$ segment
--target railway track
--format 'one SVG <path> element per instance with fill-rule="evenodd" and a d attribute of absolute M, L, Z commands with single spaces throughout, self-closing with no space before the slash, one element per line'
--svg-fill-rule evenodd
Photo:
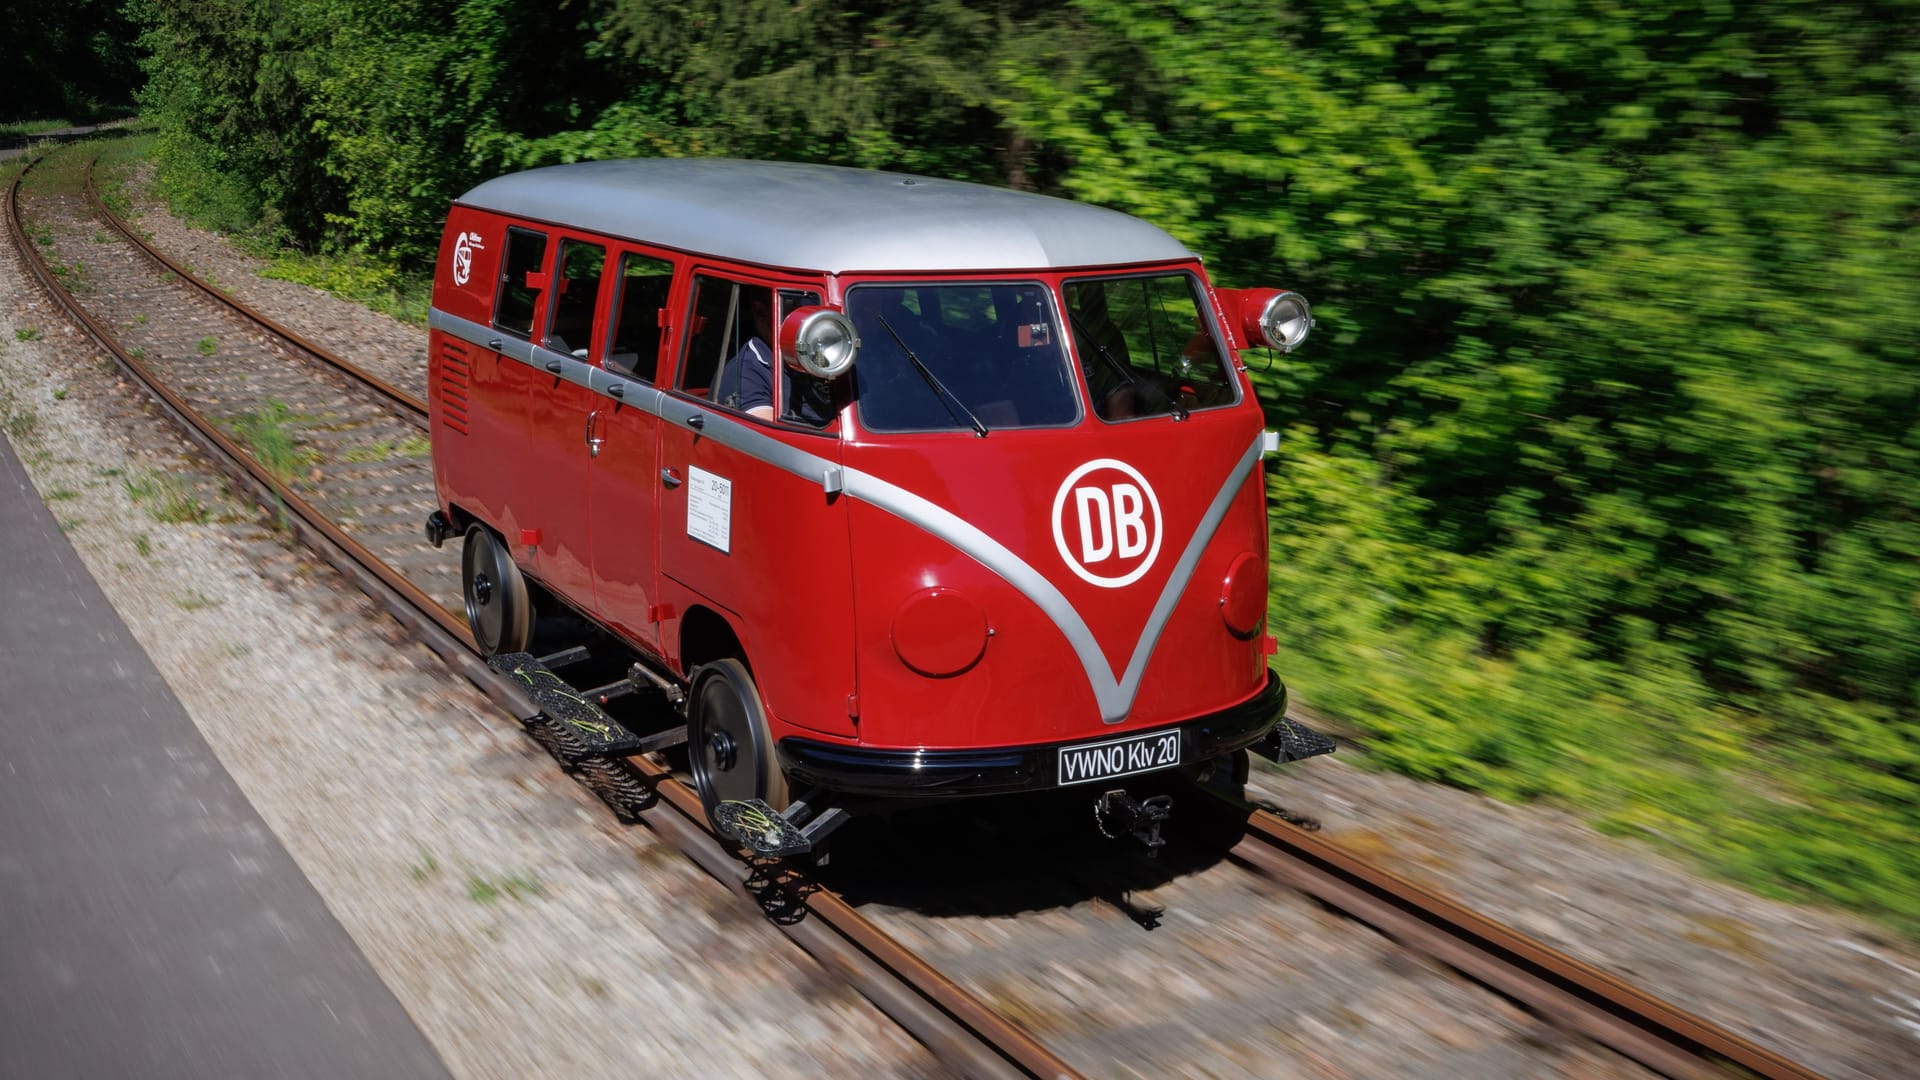
<path fill-rule="evenodd" d="M 551 747 L 538 707 L 476 656 L 461 615 L 454 560 L 434 555 L 419 539 L 418 526 L 432 504 L 431 477 L 421 450 L 425 403 L 237 303 L 153 249 L 101 203 L 87 168 L 90 211 L 162 270 L 204 294 L 193 298 L 168 279 L 119 299 L 145 315 L 116 328 L 80 304 L 30 240 L 19 212 L 20 175 L 7 190 L 9 234 L 42 287 L 255 499 L 285 509 L 290 529 Z M 1815 1076 L 1801 1066 L 1398 877 L 1265 811 L 1249 810 L 1244 837 L 1227 852 L 1231 861 L 1307 894 L 1519 1003 L 1555 1024 L 1665 1075 Z M 1075 1076 L 1074 1068 L 1017 1024 L 910 951 L 841 897 L 787 868 L 762 868 L 745 881 L 735 854 L 707 832 L 698 796 L 653 757 L 573 761 L 582 779 L 624 818 L 643 820 L 734 891 L 766 907 L 801 907 L 809 917 L 779 919 L 789 936 L 900 1023 L 948 1065 L 967 1075 Z M 208 301 L 251 324 L 252 329 L 202 334 Z"/>

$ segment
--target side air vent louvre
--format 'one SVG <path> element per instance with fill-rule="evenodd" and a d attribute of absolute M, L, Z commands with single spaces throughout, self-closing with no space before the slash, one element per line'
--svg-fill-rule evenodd
<path fill-rule="evenodd" d="M 471 361 L 466 349 L 449 341 L 442 346 L 438 392 L 443 422 L 446 427 L 462 435 L 468 434 L 469 389 L 471 373 Z"/>

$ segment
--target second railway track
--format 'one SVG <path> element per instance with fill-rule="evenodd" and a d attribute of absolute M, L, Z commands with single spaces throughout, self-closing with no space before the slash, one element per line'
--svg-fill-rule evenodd
<path fill-rule="evenodd" d="M 301 530 L 347 573 L 524 721 L 537 711 L 472 658 L 459 617 L 456 561 L 421 544 L 418 524 L 432 505 L 432 486 L 411 395 L 390 385 L 368 386 L 349 366 L 326 370 L 315 362 L 316 344 L 276 342 L 272 328 L 250 329 L 207 306 L 222 297 L 190 297 L 177 282 L 158 280 L 103 288 L 106 271 L 89 269 L 96 292 L 112 298 L 113 311 L 82 315 L 96 339 L 151 385 L 183 423 L 193 424 L 211 452 L 231 455 L 266 499 L 283 501 L 302 515 Z M 1813 1075 L 1776 1055 L 1428 894 L 1272 820 L 1257 816 L 1247 838 L 1232 848 L 1231 859 L 1299 887 L 1562 1025 L 1657 1070 L 1676 1075 L 1732 1071 L 1767 1076 Z M 955 1069 L 970 1073 L 1070 1074 L 1072 1066 L 975 995 L 912 955 L 834 894 L 795 882 L 813 917 L 794 924 L 802 945 L 892 1014 Z M 596 789 L 629 814 L 658 792 L 666 805 L 646 813 L 647 821 L 742 893 L 739 865 L 705 832 L 697 798 L 653 759 L 601 764 Z M 1159 1059 L 1148 1046 L 1136 1048 L 1129 1067 L 1158 1071 L 1182 1059 Z M 9 192 L 14 239 L 33 262 L 38 256 Z M 1145 972 L 1142 985 L 1192 983 L 1191 972 Z M 1040 1026 L 1063 1038 L 1084 1024 L 1044 1016 Z M 1150 996 L 1151 1006 L 1178 999 L 1202 1009 L 1209 994 Z M 1001 985 L 986 999 L 1030 1005 L 1031 999 Z M 148 257 L 127 247 L 104 258 L 130 264 Z M 901 922 L 909 937 L 926 936 L 929 923 Z M 42 270 L 49 291 L 64 293 L 58 274 Z M 270 446 L 275 428 L 288 437 L 290 448 Z M 1099 1061 L 1080 1046 L 1072 1060 Z M 1123 891 L 1110 898 L 1123 911 L 1128 903 Z M 1015 967 L 1033 957 L 1008 956 Z"/>

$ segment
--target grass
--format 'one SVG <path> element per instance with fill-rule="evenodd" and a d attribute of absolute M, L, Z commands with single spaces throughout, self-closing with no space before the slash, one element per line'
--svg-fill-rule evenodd
<path fill-rule="evenodd" d="M 38 418 L 37 414 L 31 407 L 10 407 L 5 412 L 5 425 L 7 433 L 15 439 L 24 440 L 31 439 L 37 430 Z"/>
<path fill-rule="evenodd" d="M 199 354 L 205 356 L 213 356 L 218 348 L 218 339 L 214 336 L 210 335 L 202 338 L 196 345 L 196 349 Z"/>
<path fill-rule="evenodd" d="M 135 551 L 144 559 L 150 557 L 153 549 L 151 540 L 147 534 L 141 533 L 134 538 Z"/>
<path fill-rule="evenodd" d="M 38 419 L 37 413 L 29 406 L 22 405 L 10 387 L 0 385 L 0 419 L 9 435 L 18 440 L 28 440 L 37 429 Z"/>
<path fill-rule="evenodd" d="M 203 524 L 211 520 L 211 513 L 188 486 L 171 476 L 148 471 L 122 481 L 125 489 L 135 503 L 143 506 L 154 520 L 167 524 Z M 142 546 L 137 539 L 136 548 Z M 149 552 L 142 550 L 143 556 Z"/>
<path fill-rule="evenodd" d="M 30 342 L 38 339 L 42 336 L 42 332 L 36 327 L 21 327 L 15 329 L 15 336 L 17 340 L 24 342 Z"/>
<path fill-rule="evenodd" d="M 517 873 L 491 879 L 470 874 L 467 883 L 468 897 L 478 903 L 493 903 L 504 897 L 523 901 L 531 897 L 544 896 L 544 889 L 537 880 Z"/>
<path fill-rule="evenodd" d="M 423 883 L 438 874 L 440 868 L 438 862 L 432 854 L 423 850 L 421 854 L 421 860 L 410 868 L 409 873 L 413 880 L 418 883 Z"/>
<path fill-rule="evenodd" d="M 0 143 L 5 143 L 49 132 L 62 130 L 76 126 L 71 120 L 55 118 L 51 119 L 20 120 L 0 125 Z"/>
<path fill-rule="evenodd" d="M 207 597 L 196 591 L 191 591 L 183 595 L 175 598 L 175 604 L 184 610 L 192 611 L 218 605 L 219 601 Z"/>
<path fill-rule="evenodd" d="M 258 462 L 284 483 L 290 482 L 294 475 L 308 466 L 318 462 L 319 455 L 298 446 L 290 427 L 295 418 L 285 403 L 269 400 L 252 413 L 246 415 L 231 424 L 235 434 L 249 446 Z"/>
<path fill-rule="evenodd" d="M 79 498 L 80 492 L 65 488 L 60 488 L 49 492 L 44 497 L 44 501 L 49 502 L 73 500 Z"/>
<path fill-rule="evenodd" d="M 51 268 L 56 278 L 71 292 L 82 293 L 91 291 L 91 282 L 85 266 L 80 262 L 68 263 L 54 263 Z"/>
<path fill-rule="evenodd" d="M 431 279 L 423 275 L 407 275 L 391 267 L 354 256 L 311 254 L 272 249 L 257 243 L 252 246 L 270 259 L 263 276 L 312 286 L 416 325 L 424 325 L 431 294 Z"/>
<path fill-rule="evenodd" d="M 412 436 L 396 440 L 386 440 L 350 449 L 342 456 L 346 463 L 372 463 L 385 461 L 394 458 L 417 458 L 427 456 L 431 451 L 431 442 L 423 437 Z"/>
<path fill-rule="evenodd" d="M 70 396 L 70 392 L 69 388 L 63 386 L 54 389 L 53 396 L 56 401 L 64 401 Z"/>

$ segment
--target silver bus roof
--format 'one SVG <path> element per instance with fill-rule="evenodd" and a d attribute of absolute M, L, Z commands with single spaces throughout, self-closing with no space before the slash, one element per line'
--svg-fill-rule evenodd
<path fill-rule="evenodd" d="M 1058 269 L 1186 260 L 1195 256 L 1164 230 L 1127 214 L 1066 200 L 954 181 L 824 165 L 715 159 L 660 159 L 589 162 L 535 169 L 483 182 L 457 200 L 463 205 L 690 252 L 769 266 L 840 273 L 854 271 L 946 272 Z"/>

